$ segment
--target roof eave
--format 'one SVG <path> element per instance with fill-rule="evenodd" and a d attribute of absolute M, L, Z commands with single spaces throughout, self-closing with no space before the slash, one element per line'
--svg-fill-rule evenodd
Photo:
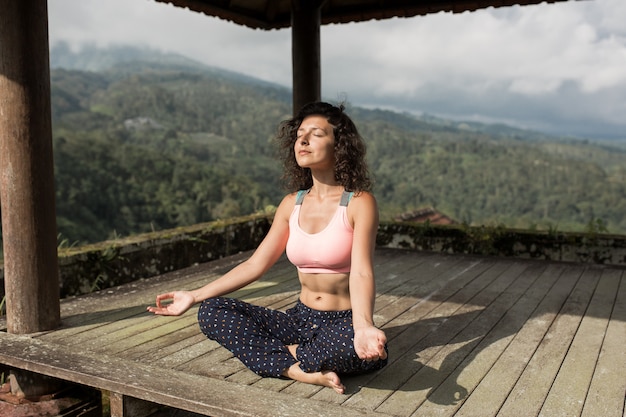
<path fill-rule="evenodd" d="M 406 0 L 394 0 L 396 1 L 375 2 L 365 1 L 359 4 L 353 2 L 343 5 L 341 1 L 330 1 L 324 2 L 321 12 L 321 24 L 336 24 L 374 20 L 382 20 L 396 17 L 401 18 L 420 16 L 442 12 L 460 13 L 474 11 L 491 7 L 499 7 L 522 6 L 543 3 L 553 3 L 567 1 L 581 1 L 579 0 L 423 0 L 418 2 Z M 290 7 L 286 7 L 284 1 L 279 5 L 278 1 L 267 1 L 263 10 L 254 10 L 250 8 L 243 8 L 230 2 L 215 0 L 156 0 L 156 1 L 169 4 L 223 19 L 249 28 L 267 30 L 287 28 L 291 26 L 291 14 Z"/>

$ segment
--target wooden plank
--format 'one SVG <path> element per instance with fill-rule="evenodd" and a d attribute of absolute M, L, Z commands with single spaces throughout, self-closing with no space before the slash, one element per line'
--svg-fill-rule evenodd
<path fill-rule="evenodd" d="M 539 417 L 551 417 L 580 415 L 592 378 L 613 306 L 616 294 L 619 287 L 620 275 L 604 271 L 573 340 L 540 412 Z"/>
<path fill-rule="evenodd" d="M 581 416 L 586 417 L 602 416 L 607 417 L 622 417 L 626 411 L 624 407 L 624 400 L 626 395 L 626 273 L 618 269 L 604 272 L 616 276 L 621 274 L 621 281 L 598 361 Z"/>
<path fill-rule="evenodd" d="M 448 333 L 454 333 L 467 324 L 464 322 L 480 311 L 479 302 L 488 302 L 488 298 L 480 299 L 487 292 L 486 288 L 505 288 L 512 281 L 514 276 L 519 275 L 527 267 L 515 264 L 503 270 L 498 268 L 488 270 L 479 280 L 475 280 L 454 295 L 444 303 L 439 305 L 428 314 L 418 321 L 420 314 L 415 314 L 422 306 L 435 301 L 430 299 L 421 304 L 415 309 L 410 310 L 402 317 L 416 316 L 416 322 L 407 326 L 403 317 L 398 321 L 404 329 L 400 337 L 392 342 L 392 346 L 397 344 L 399 358 L 381 372 L 387 375 L 385 384 L 393 390 L 397 390 L 417 372 L 423 365 L 417 361 L 415 352 L 419 351 L 429 346 L 442 346 L 449 341 Z M 369 402 L 367 409 L 373 409 L 380 405 L 386 397 L 381 396 L 374 401 L 375 396 L 365 390 L 357 398 L 361 403 L 365 401 Z M 388 397 L 393 393 L 387 393 Z"/>
<path fill-rule="evenodd" d="M 178 333 L 181 328 L 186 328 L 192 326 L 197 323 L 195 316 L 188 314 L 166 322 L 162 324 L 160 322 L 160 317 L 154 317 L 148 312 L 143 312 L 146 316 L 151 315 L 145 320 L 138 318 L 136 323 L 132 325 L 105 335 L 95 337 L 89 341 L 89 350 L 96 353 L 104 353 L 108 355 L 123 356 L 128 349 L 135 348 L 149 342 L 162 337 Z"/>
<path fill-rule="evenodd" d="M 63 323 L 62 327 L 49 334 L 41 333 L 40 337 L 50 341 L 56 338 L 62 340 L 83 332 L 90 332 L 97 327 L 145 313 L 145 307 L 154 302 L 154 297 L 159 293 L 182 288 L 195 288 L 215 279 L 225 272 L 249 257 L 252 252 L 246 252 L 237 255 L 204 264 L 197 265 L 148 279 L 141 279 L 131 283 L 89 294 L 79 297 L 74 297 L 63 300 L 61 306 Z M 280 272 L 290 263 L 281 258 L 270 275 L 275 280 L 285 279 Z M 251 287 L 250 294 L 270 284 L 264 281 L 256 287 Z M 101 333 L 106 333 L 108 329 L 103 329 Z"/>
<path fill-rule="evenodd" d="M 197 307 L 183 316 L 177 317 L 161 317 L 152 315 L 144 310 L 144 317 L 136 317 L 131 325 L 97 336 L 92 334 L 87 343 L 92 351 L 110 354 L 117 354 L 151 341 L 168 334 L 175 333 L 178 329 L 197 323 Z M 278 283 L 273 281 L 256 282 L 243 290 L 233 293 L 232 296 L 242 295 L 242 298 L 252 301 L 265 297 L 267 301 L 270 294 L 279 297 L 288 297 L 289 293 L 276 294 Z M 296 280 L 291 279 L 286 283 L 282 283 L 285 291 L 297 286 Z"/>
<path fill-rule="evenodd" d="M 86 316 L 81 324 L 77 321 L 75 327 L 60 330 L 52 334 L 47 334 L 40 336 L 46 340 L 56 340 L 61 343 L 77 344 L 92 351 L 112 354 L 139 346 L 156 338 L 160 335 L 165 335 L 176 331 L 178 327 L 182 328 L 195 321 L 195 313 L 173 318 L 156 317 L 146 312 L 145 307 L 150 303 L 139 301 L 141 305 L 130 308 L 112 311 L 105 315 Z M 237 295 L 247 296 L 251 298 L 261 297 L 276 290 L 272 289 L 282 281 L 293 280 L 277 268 L 271 280 L 260 281 L 239 292 Z M 142 289 L 143 293 L 148 293 L 154 291 L 153 285 Z M 201 277 L 203 283 L 216 278 L 216 276 Z M 131 290 L 133 294 L 142 293 L 135 288 Z M 144 294 L 140 300 L 147 300 Z M 155 293 L 147 296 L 152 299 Z M 110 305 L 111 309 L 116 305 Z"/>
<path fill-rule="evenodd" d="M 427 393 L 423 391 L 425 400 L 412 415 L 421 416 L 451 416 L 466 399 L 510 342 L 515 334 L 555 281 L 562 266 L 551 265 L 535 277 L 527 275 L 518 280 L 492 303 L 485 308 L 456 339 L 458 345 L 464 340 L 472 341 L 452 352 L 445 348 L 425 365 L 437 370 L 436 374 L 431 378 L 432 386 Z"/>
<path fill-rule="evenodd" d="M 62 316 L 62 326 L 54 331 L 33 335 L 49 342 L 56 341 L 61 341 L 76 337 L 85 337 L 85 333 L 90 332 L 103 326 L 120 321 L 130 320 L 134 317 L 143 315 L 145 311 L 144 304 L 125 307 L 110 305 L 110 310 L 91 313 L 84 313 L 71 317 L 71 322 L 66 318 Z"/>
<path fill-rule="evenodd" d="M 625 278 L 621 269 L 473 256 L 462 256 L 384 249 L 377 251 L 374 261 L 377 280 L 375 322 L 384 328 L 389 339 L 390 364 L 379 372 L 341 378 L 348 388 L 347 395 L 340 395 L 329 389 L 284 379 L 260 378 L 246 368 L 225 349 L 201 335 L 193 311 L 181 317 L 156 317 L 145 313 L 145 306 L 153 301 L 156 293 L 181 288 L 180 284 L 200 286 L 231 268 L 236 262 L 224 262 L 221 267 L 189 268 L 190 277 L 173 272 L 168 280 L 158 277 L 108 292 L 67 301 L 72 306 L 63 310 L 66 327 L 56 331 L 34 335 L 41 341 L 81 356 L 120 363 L 134 363 L 141 368 L 160 369 L 184 379 L 225 384 L 223 390 L 233 386 L 254 389 L 255 395 L 275 396 L 331 406 L 338 415 L 377 414 L 447 416 L 537 415 L 546 398 L 561 364 L 573 374 L 582 360 L 587 386 L 586 403 L 572 408 L 586 415 L 619 415 L 624 412 L 626 315 L 624 308 Z M 299 296 L 299 286 L 293 266 L 282 258 L 263 279 L 232 296 L 273 308 L 284 309 L 293 305 Z M 594 339 L 595 360 L 573 339 L 579 323 L 582 329 L 576 337 L 582 342 L 587 326 L 597 333 Z M 593 313 L 593 308 L 600 308 L 601 293 L 615 296 L 616 302 L 605 307 L 604 315 Z M 580 319 L 597 284 L 596 304 L 588 305 L 591 313 Z M 75 342 L 83 340 L 89 349 L 77 348 Z M 598 319 L 605 320 L 599 331 L 593 323 Z M 565 365 L 571 349 L 570 365 Z M 248 257 L 242 254 L 237 262 Z"/>
<path fill-rule="evenodd" d="M 233 359 L 233 355 L 226 349 L 219 346 L 186 362 L 178 364 L 173 368 L 179 371 L 205 376 L 222 380 L 231 375 L 241 370 L 246 369 L 242 362 Z"/>
<path fill-rule="evenodd" d="M 148 327 L 153 325 L 154 316 L 147 313 L 144 305 L 136 307 L 140 312 L 131 316 L 110 321 L 106 323 L 100 323 L 90 328 L 86 331 L 70 335 L 65 335 L 61 336 L 57 334 L 53 337 L 47 336 L 43 339 L 50 340 L 56 339 L 58 343 L 64 344 L 69 343 L 80 348 L 94 351 L 98 349 L 105 348 L 111 344 L 122 339 L 130 326 L 142 327 Z"/>
<path fill-rule="evenodd" d="M 394 319 L 383 327 L 388 337 L 389 353 L 389 363 L 386 368 L 379 372 L 347 378 L 345 382 L 356 390 L 344 403 L 348 406 L 373 410 L 378 406 L 397 388 L 412 375 L 414 356 L 408 357 L 403 357 L 404 353 L 414 345 L 419 339 L 416 335 L 423 337 L 432 332 L 461 306 L 491 283 L 512 265 L 508 263 L 503 263 L 493 266 L 486 263 L 479 268 L 468 268 L 475 260 L 466 260 L 463 265 L 449 276 L 454 276 L 459 270 L 464 271 L 463 276 L 447 281 L 447 285 L 434 294 L 427 289 L 425 299 L 409 297 L 405 297 L 394 305 L 402 306 L 402 312 L 395 314 Z M 329 398 L 321 398 L 322 393 L 315 395 L 315 399 L 333 401 Z M 413 300 L 410 304 L 403 304 L 408 300 Z M 442 275 L 444 281 L 446 274 Z"/>
<path fill-rule="evenodd" d="M 124 351 L 120 356 L 127 359 L 138 360 L 149 363 L 168 354 L 184 348 L 184 347 L 194 343 L 193 339 L 197 336 L 205 337 L 200 331 L 196 320 L 192 324 L 179 328 L 174 332 L 165 334 L 141 344 L 130 348 Z"/>
<path fill-rule="evenodd" d="M 477 387 L 469 396 L 455 414 L 455 417 L 483 417 L 496 415 L 528 362 L 539 345 L 562 305 L 582 274 L 582 269 L 578 267 L 572 267 L 566 269 L 549 291 L 536 309 L 517 333 L 509 345 Z"/>
<path fill-rule="evenodd" d="M 393 294 L 399 297 L 393 304 L 378 311 L 377 315 L 387 318 L 383 323 L 388 339 L 393 339 L 398 331 L 404 331 L 403 325 L 414 323 L 416 319 L 426 314 L 441 303 L 446 297 L 445 289 L 456 291 L 474 279 L 486 270 L 493 264 L 474 259 L 463 261 L 459 260 L 446 265 L 436 262 L 422 265 L 416 270 L 409 270 L 404 273 L 408 276 L 415 274 L 419 279 L 410 279 L 402 286 L 393 290 Z"/>
<path fill-rule="evenodd" d="M 76 298 L 70 298 L 62 301 L 62 326 L 52 332 L 37 335 L 47 341 L 57 340 L 61 341 L 71 339 L 78 341 L 82 339 L 89 340 L 94 332 L 106 333 L 112 330 L 106 327 L 99 329 L 99 327 L 116 323 L 114 328 L 121 328 L 128 323 L 132 323 L 135 316 L 145 317 L 146 306 L 154 302 L 154 296 L 160 292 L 158 287 L 171 284 L 161 276 L 148 280 L 142 280 Z M 194 280 L 208 280 L 216 278 L 206 274 L 206 270 L 215 270 L 206 266 L 203 271 L 197 271 L 192 275 Z M 182 271 L 177 271 L 171 275 L 176 278 Z"/>
<path fill-rule="evenodd" d="M 439 386 L 431 390 L 427 395 L 427 400 L 419 408 L 419 415 L 440 416 L 452 416 L 474 390 L 513 339 L 516 333 L 523 327 L 524 323 L 553 285 L 558 277 L 560 266 L 556 268 L 548 267 L 517 301 L 508 308 L 501 317 L 496 313 L 493 327 L 485 331 L 484 336 L 477 340 L 476 346 L 468 354 L 454 369 Z M 484 410 L 482 416 L 487 416 Z"/>
<path fill-rule="evenodd" d="M 375 410 L 391 414 L 406 416 L 416 411 L 427 398 L 429 391 L 437 388 L 441 383 L 472 350 L 491 327 L 539 276 L 536 269 L 531 272 L 527 269 L 521 274 L 504 275 L 480 293 L 467 304 L 462 307 L 431 336 L 423 339 L 415 346 L 409 349 L 405 355 L 413 355 L 415 373 Z M 420 359 L 415 361 L 415 355 Z"/>
<path fill-rule="evenodd" d="M 461 280 L 454 280 L 436 296 L 420 302 L 388 325 L 385 329 L 389 335 L 396 334 L 390 341 L 390 364 L 375 377 L 376 381 L 364 380 L 365 376 L 357 377 L 362 387 L 359 392 L 347 400 L 345 404 L 353 404 L 366 409 L 375 409 L 419 369 L 414 353 L 406 353 L 415 351 L 415 345 L 430 335 L 450 325 L 449 318 L 461 316 L 479 310 L 472 306 L 460 312 L 466 302 L 474 298 L 483 290 L 490 285 L 506 271 L 513 269 L 519 273 L 526 268 L 506 263 L 489 269 L 468 282 Z M 458 323 L 458 319 L 454 318 L 453 321 Z M 409 320 L 414 320 L 412 324 Z"/>
<path fill-rule="evenodd" d="M 241 385 L 200 376 L 100 355 L 88 356 L 74 353 L 66 348 L 28 337 L 9 334 L 3 332 L 0 336 L 0 363 L 88 386 L 180 409 L 217 417 L 226 416 L 276 416 L 293 417 L 310 416 L 320 417 L 341 415 L 346 416 L 380 416 L 380 414 L 359 410 L 348 410 L 335 405 L 307 399 L 301 399 L 280 393 L 271 393 L 254 387 Z"/>
<path fill-rule="evenodd" d="M 349 390 L 358 390 L 354 393 L 361 398 L 367 398 L 368 405 L 380 398 L 386 398 L 391 394 L 387 392 L 402 381 L 398 376 L 413 368 L 410 363 L 401 365 L 401 369 L 393 373 L 393 381 L 386 390 L 377 390 L 375 395 L 360 395 L 368 390 L 371 380 L 375 378 L 379 381 L 385 381 L 391 371 L 387 370 L 397 357 L 402 355 L 407 344 L 416 344 L 415 335 L 423 332 L 408 331 L 418 320 L 440 305 L 450 292 L 456 292 L 492 266 L 493 265 L 482 258 L 470 257 L 459 257 L 457 262 L 446 264 L 428 262 L 417 269 L 406 271 L 409 276 L 417 275 L 421 280 L 412 279 L 400 288 L 393 289 L 394 293 L 407 294 L 391 306 L 393 313 L 384 314 L 394 320 L 385 322 L 383 326 L 388 339 L 390 362 L 384 370 L 376 373 L 344 378 L 344 383 L 348 385 Z M 322 390 L 313 396 L 318 400 L 339 403 L 344 401 L 351 406 L 358 404 L 359 408 L 365 405 L 351 398 L 347 401 L 342 397 L 335 396 L 332 392 Z M 407 341 L 402 341 L 401 333 Z M 384 311 L 389 311 L 389 307 L 385 307 Z"/>
<path fill-rule="evenodd" d="M 148 329 L 146 334 L 128 342 L 132 346 L 122 351 L 122 356 L 135 357 L 147 362 L 158 360 L 161 366 L 167 365 L 173 367 L 184 367 L 195 360 L 205 361 L 206 358 L 200 360 L 209 352 L 219 347 L 214 342 L 209 344 L 213 348 L 207 350 L 207 344 L 200 343 L 206 339 L 197 326 L 196 317 L 196 309 L 185 315 L 193 318 L 193 325 L 182 327 L 181 330 L 176 330 L 175 325 L 171 328 L 176 331 L 162 333 L 158 338 L 159 333 L 158 329 Z M 288 262 L 282 261 L 276 264 L 262 280 L 250 286 L 229 295 L 262 305 L 265 303 L 280 302 L 285 298 L 290 299 L 292 295 L 292 289 L 297 287 L 297 281 L 294 276 L 291 266 Z M 176 318 L 166 317 L 158 317 L 162 328 L 169 327 L 168 322 L 178 323 Z M 171 345 L 171 340 L 181 337 L 183 341 L 177 341 L 175 345 Z M 279 285 L 283 292 L 276 294 Z M 182 353 L 181 349 L 188 349 Z M 192 364 L 187 367 L 193 369 Z M 208 282 L 205 278 L 203 284 Z M 159 349 L 155 353 L 154 349 Z"/>
<path fill-rule="evenodd" d="M 98 313 L 106 314 L 111 311 L 111 305 L 118 309 L 135 306 L 154 301 L 154 295 L 171 290 L 173 285 L 181 288 L 192 287 L 205 280 L 217 277 L 249 257 L 252 252 L 244 252 L 232 256 L 174 271 L 157 276 L 144 279 L 139 279 L 133 282 L 76 297 L 72 297 L 62 300 L 61 307 L 61 313 L 66 321 L 76 317 L 82 322 L 81 315 L 85 313 L 93 314 Z"/>
<path fill-rule="evenodd" d="M 165 368 L 175 368 L 182 365 L 203 355 L 212 350 L 217 349 L 221 346 L 218 343 L 208 339 L 202 335 L 203 336 L 193 340 L 199 340 L 199 341 L 180 350 L 176 351 L 169 355 L 160 358 L 156 361 L 151 363 L 153 365 Z"/>
<path fill-rule="evenodd" d="M 504 417 L 522 415 L 538 415 L 572 340 L 594 291 L 600 276 L 600 271 L 596 269 L 586 269 L 561 309 L 509 395 L 497 415 Z"/>
<path fill-rule="evenodd" d="M 154 342 L 159 342 L 151 349 L 147 346 L 142 346 L 142 349 L 127 352 L 124 356 L 127 359 L 139 361 L 145 363 L 150 363 L 157 362 L 171 355 L 184 350 L 198 343 L 204 342 L 206 338 L 199 330 L 196 324 L 182 330 L 178 333 L 169 335 L 173 339 L 162 338 Z"/>
<path fill-rule="evenodd" d="M 547 268 L 544 272 L 528 290 L 506 312 L 493 328 L 489 330 L 467 357 L 463 360 L 443 383 L 428 395 L 428 399 L 419 409 L 419 415 L 438 416 L 448 416 L 457 415 L 457 410 L 464 404 L 467 397 L 471 395 L 476 388 L 509 346 L 531 315 L 555 286 L 562 266 L 554 268 Z M 492 401 L 490 397 L 478 413 L 481 417 L 494 416 L 499 407 L 493 409 L 490 414 L 486 409 L 492 406 Z M 565 297 L 569 290 L 561 300 Z"/>

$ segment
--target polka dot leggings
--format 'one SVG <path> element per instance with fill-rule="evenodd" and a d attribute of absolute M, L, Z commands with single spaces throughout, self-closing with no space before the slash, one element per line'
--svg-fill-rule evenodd
<path fill-rule="evenodd" d="M 342 374 L 360 373 L 379 369 L 386 365 L 387 360 L 369 362 L 359 359 L 354 350 L 353 341 L 352 310 L 338 311 L 320 311 L 311 309 L 298 301 L 296 305 L 284 312 L 253 305 L 239 300 L 221 297 L 206 299 L 201 305 L 198 312 L 198 320 L 201 330 L 208 338 L 216 341 L 229 350 L 251 370 L 261 376 L 280 377 L 284 370 L 300 361 L 300 368 L 307 373 L 329 370 Z M 299 344 L 297 351 L 297 361 L 290 353 L 287 346 Z"/>

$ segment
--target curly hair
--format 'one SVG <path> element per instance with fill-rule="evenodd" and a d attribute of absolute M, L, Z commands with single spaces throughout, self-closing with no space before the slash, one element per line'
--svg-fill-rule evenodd
<path fill-rule="evenodd" d="M 344 105 L 335 106 L 324 102 L 313 102 L 303 106 L 296 116 L 280 123 L 276 139 L 279 147 L 279 154 L 284 167 L 283 178 L 286 188 L 290 191 L 312 188 L 313 182 L 310 168 L 301 168 L 296 161 L 294 147 L 299 127 L 306 117 L 315 115 L 324 116 L 333 128 L 335 142 L 334 147 L 335 160 L 334 164 L 335 180 L 347 190 L 357 192 L 370 191 L 372 184 L 365 158 L 366 146 L 355 125 L 348 115 L 344 111 Z"/>

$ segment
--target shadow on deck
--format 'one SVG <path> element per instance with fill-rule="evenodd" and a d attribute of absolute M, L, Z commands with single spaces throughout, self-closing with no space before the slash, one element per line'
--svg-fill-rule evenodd
<path fill-rule="evenodd" d="M 377 373 L 343 378 L 349 392 L 341 396 L 332 390 L 281 379 L 260 379 L 224 349 L 203 337 L 196 324 L 195 309 L 180 317 L 154 317 L 144 310 L 158 293 L 174 289 L 194 288 L 216 277 L 250 255 L 245 253 L 88 295 L 62 300 L 62 328 L 28 337 L 0 334 L 0 363 L 37 372 L 175 408 L 212 416 L 249 415 L 267 416 L 312 415 L 475 416 L 623 416 L 626 387 L 626 277 L 624 268 L 603 266 L 459 255 L 449 255 L 393 249 L 378 249 L 374 260 L 377 278 L 376 323 L 384 329 L 389 340 L 390 364 Z M 251 302 L 279 309 L 289 308 L 297 299 L 298 284 L 293 267 L 284 258 L 260 281 L 232 295 Z"/>

